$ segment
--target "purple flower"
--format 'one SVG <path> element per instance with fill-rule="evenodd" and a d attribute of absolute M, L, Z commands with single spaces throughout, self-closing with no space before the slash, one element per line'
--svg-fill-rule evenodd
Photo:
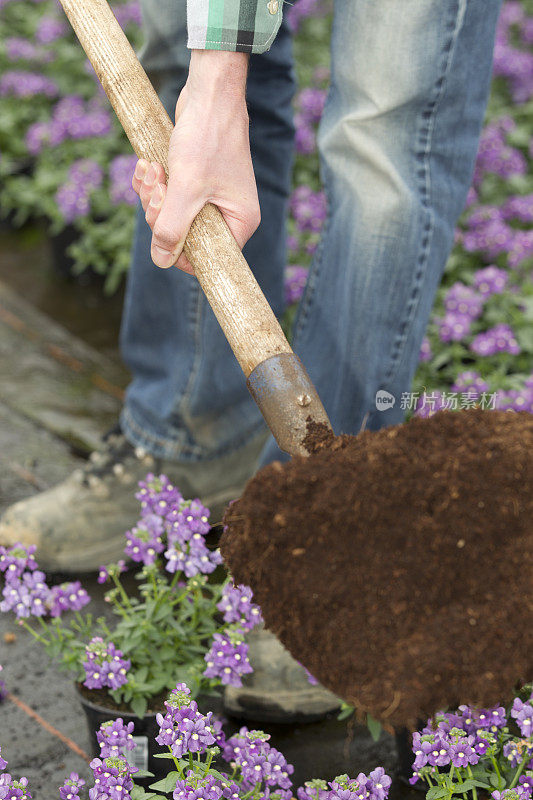
<path fill-rule="evenodd" d="M 115 5 L 113 8 L 113 12 L 117 20 L 123 29 L 130 25 L 140 26 L 142 21 L 140 3 L 136 0 L 131 0 L 121 5 Z"/>
<path fill-rule="evenodd" d="M 10 549 L 0 545 L 0 571 L 5 573 L 5 577 L 8 582 L 12 578 L 20 577 L 26 571 L 32 571 L 36 569 L 38 565 L 33 556 L 36 550 L 36 545 L 31 545 L 26 547 L 19 543 L 15 543 Z"/>
<path fill-rule="evenodd" d="M 44 144 L 48 142 L 50 134 L 50 125 L 46 122 L 36 122 L 29 126 L 25 139 L 26 146 L 30 154 L 35 155 L 39 154 L 43 148 Z"/>
<path fill-rule="evenodd" d="M 265 783 L 267 787 L 279 787 L 283 790 L 289 790 L 292 785 L 290 776 L 294 771 L 293 765 L 288 764 L 283 755 L 269 744 L 270 736 L 261 731 L 250 731 L 244 726 L 239 733 L 227 740 L 223 753 L 224 759 L 240 769 L 243 781 L 243 788 L 248 789 Z"/>
<path fill-rule="evenodd" d="M 487 382 L 483 380 L 478 372 L 472 370 L 468 370 L 458 374 L 451 388 L 451 391 L 459 393 L 470 391 L 480 394 L 488 392 L 490 387 Z"/>
<path fill-rule="evenodd" d="M 69 181 L 61 186 L 56 193 L 55 199 L 60 212 L 66 223 L 71 223 L 76 219 L 84 217 L 88 215 L 90 208 L 90 201 L 85 186 L 81 185 L 76 185 Z"/>
<path fill-rule="evenodd" d="M 163 521 L 159 516 L 152 514 L 143 517 L 137 525 L 130 531 L 126 533 L 126 539 L 127 543 L 124 551 L 134 562 L 141 562 L 146 566 L 154 563 L 158 554 L 164 550 L 164 545 L 162 541 L 162 537 L 164 532 Z"/>
<path fill-rule="evenodd" d="M 529 223 L 533 222 L 533 194 L 522 196 L 511 196 L 503 205 L 501 210 L 502 216 L 506 221 L 515 219 L 525 223 Z"/>
<path fill-rule="evenodd" d="M 310 155 L 316 151 L 316 136 L 314 131 L 310 125 L 303 119 L 301 114 L 295 114 L 295 121 L 296 128 L 295 135 L 295 144 L 296 152 L 302 155 Z"/>
<path fill-rule="evenodd" d="M 109 757 L 102 760 L 98 758 L 92 760 L 90 766 L 93 772 L 94 780 L 94 787 L 89 790 L 89 796 L 90 800 L 129 800 L 130 796 L 130 791 L 133 787 L 132 775 L 137 772 L 136 768 L 130 766 L 124 757 Z"/>
<path fill-rule="evenodd" d="M 24 60 L 31 61 L 36 60 L 39 56 L 39 51 L 32 42 L 24 38 L 18 37 L 8 37 L 5 41 L 5 45 L 7 58 L 11 61 Z"/>
<path fill-rule="evenodd" d="M 131 661 L 122 657 L 122 652 L 116 648 L 112 642 L 106 645 L 100 637 L 94 637 L 86 647 L 86 660 L 83 664 L 86 675 L 84 684 L 88 689 L 105 688 L 117 689 L 126 684 L 128 680 L 127 673 L 131 666 Z"/>
<path fill-rule="evenodd" d="M 508 278 L 508 273 L 494 266 L 489 266 L 479 270 L 474 273 L 474 284 L 478 292 L 485 298 L 495 294 L 499 294 L 503 292 L 507 284 Z"/>
<path fill-rule="evenodd" d="M 523 737 L 528 737 L 532 736 L 533 730 L 533 694 L 528 701 L 524 702 L 517 697 L 514 701 L 511 711 L 511 715 L 516 721 Z"/>
<path fill-rule="evenodd" d="M 329 791 L 326 782 L 320 779 L 315 779 L 308 781 L 301 787 L 297 788 L 297 796 L 298 800 L 329 800 Z"/>
<path fill-rule="evenodd" d="M 308 272 L 307 268 L 297 265 L 291 265 L 286 267 L 285 272 L 284 288 L 285 294 L 285 303 L 289 305 L 300 301 L 304 291 L 307 280 Z"/>
<path fill-rule="evenodd" d="M 125 203 L 132 206 L 136 205 L 138 198 L 132 187 L 132 178 L 138 158 L 134 155 L 121 155 L 114 158 L 109 167 L 110 187 L 110 194 L 112 202 L 116 205 L 121 203 Z"/>
<path fill-rule="evenodd" d="M 46 604 L 50 591 L 45 581 L 45 574 L 36 570 L 24 573 L 21 577 L 15 578 L 10 577 L 2 592 L 4 599 L 0 604 L 0 611 L 4 612 L 12 610 L 19 619 L 32 616 L 39 617 L 45 616 L 47 612 Z"/>
<path fill-rule="evenodd" d="M 55 82 L 41 74 L 22 71 L 19 70 L 5 72 L 0 78 L 0 96 L 13 96 L 23 98 L 34 97 L 40 95 L 51 98 L 55 97 L 58 93 L 58 89 Z"/>
<path fill-rule="evenodd" d="M 98 577 L 97 578 L 97 583 L 102 584 L 106 583 L 109 577 L 109 574 L 108 570 L 105 566 L 101 566 L 99 569 Z"/>
<path fill-rule="evenodd" d="M 432 353 L 431 346 L 429 340 L 427 336 L 425 336 L 422 341 L 421 347 L 419 355 L 419 362 L 427 362 L 431 360 L 433 354 Z"/>
<path fill-rule="evenodd" d="M 51 617 L 58 617 L 64 612 L 69 610 L 78 611 L 90 602 L 90 597 L 79 581 L 65 583 L 52 587 L 47 598 L 47 608 Z"/>
<path fill-rule="evenodd" d="M 481 313 L 483 305 L 483 298 L 473 288 L 459 282 L 455 282 L 450 288 L 446 294 L 444 304 L 447 312 L 459 316 L 463 316 L 473 320 L 477 318 Z"/>
<path fill-rule="evenodd" d="M 235 587 L 227 583 L 223 591 L 222 599 L 217 605 L 218 610 L 222 612 L 224 620 L 227 624 L 237 623 L 245 630 L 250 630 L 263 621 L 260 609 L 258 605 L 252 602 L 253 594 L 252 590 L 248 587 L 241 584 Z"/>
<path fill-rule="evenodd" d="M 442 342 L 459 341 L 466 337 L 470 333 L 470 329 L 472 320 L 470 316 L 448 311 L 443 319 L 438 320 L 439 332 L 439 337 Z"/>
<path fill-rule="evenodd" d="M 449 753 L 452 766 L 465 768 L 468 764 L 476 764 L 479 760 L 479 756 L 473 748 L 474 740 L 474 736 L 463 736 L 457 738 L 456 742 L 449 745 Z"/>
<path fill-rule="evenodd" d="M 424 392 L 421 397 L 419 397 L 416 403 L 415 415 L 422 418 L 427 418 L 432 416 L 444 407 L 444 398 L 442 392 L 437 390 L 428 394 Z"/>
<path fill-rule="evenodd" d="M 290 208 L 299 230 L 318 233 L 321 229 L 326 216 L 326 200 L 324 192 L 313 192 L 309 186 L 299 186 L 292 194 L 290 202 Z"/>
<path fill-rule="evenodd" d="M 60 788 L 59 791 L 60 800 L 78 800 L 80 789 L 85 785 L 85 781 L 79 777 L 78 773 L 72 772 L 69 777 Z"/>
<path fill-rule="evenodd" d="M 518 766 L 522 761 L 524 748 L 520 740 L 513 739 L 505 744 L 504 743 L 503 752 L 503 756 L 508 760 L 511 767 L 514 768 Z"/>
<path fill-rule="evenodd" d="M 485 332 L 479 334 L 475 337 L 470 345 L 470 349 L 479 356 L 489 356 L 504 352 L 515 355 L 521 352 L 520 347 L 511 328 L 506 324 L 502 323 L 497 325 Z"/>
<path fill-rule="evenodd" d="M 517 268 L 525 261 L 533 257 L 533 229 L 526 231 L 516 231 L 510 245 L 507 259 L 509 267 L 513 268 Z"/>
<path fill-rule="evenodd" d="M 242 685 L 241 676 L 253 671 L 248 658 L 248 645 L 238 639 L 234 644 L 227 635 L 215 634 L 211 648 L 204 658 L 207 666 L 203 674 L 206 677 L 220 680 L 222 684 L 238 687 Z"/>
<path fill-rule="evenodd" d="M 125 755 L 125 750 L 133 750 L 136 746 L 133 737 L 134 723 L 130 722 L 126 725 L 120 717 L 115 720 L 102 723 L 97 734 L 97 740 L 100 745 L 101 751 L 101 758 L 105 758 L 110 756 Z"/>
<path fill-rule="evenodd" d="M 184 500 L 178 489 L 173 486 L 165 475 L 156 476 L 152 473 L 148 473 L 144 481 L 139 482 L 139 491 L 134 495 L 141 503 L 141 512 L 142 516 L 148 516 L 154 514 L 165 517 L 171 512 L 179 509 L 180 505 Z"/>
<path fill-rule="evenodd" d="M 50 44 L 65 35 L 68 29 L 65 21 L 58 17 L 54 16 L 43 16 L 40 20 L 35 35 L 36 41 L 45 45 Z"/>
<path fill-rule="evenodd" d="M 1 746 L 0 749 L 0 771 L 3 771 L 8 766 L 8 762 L 4 759 L 2 758 L 1 753 Z"/>
<path fill-rule="evenodd" d="M 304 88 L 299 93 L 296 100 L 296 106 L 300 109 L 302 116 L 306 123 L 311 124 L 318 124 L 321 118 L 324 108 L 327 93 L 325 89 L 311 88 Z"/>
<path fill-rule="evenodd" d="M 323 16 L 326 12 L 326 6 L 319 0 L 298 0 L 294 4 L 290 6 L 286 12 L 287 20 L 290 30 L 294 33 L 299 29 L 301 21 L 309 17 Z"/>
<path fill-rule="evenodd" d="M 369 773 L 369 785 L 366 786 L 369 789 L 371 798 L 375 800 L 385 800 L 388 796 L 391 783 L 391 778 L 387 775 L 382 767 L 379 767 Z"/>
<path fill-rule="evenodd" d="M 180 758 L 187 753 L 200 753 L 216 743 L 212 721 L 212 711 L 204 716 L 198 711 L 196 702 L 191 700 L 188 694 L 190 690 L 183 684 L 178 684 L 175 691 L 165 703 L 166 714 L 157 713 L 156 718 L 160 730 L 156 740 L 159 744 L 170 747 L 175 758 Z"/>
<path fill-rule="evenodd" d="M 224 788 L 215 777 L 209 774 L 202 778 L 192 771 L 188 771 L 186 779 L 176 781 L 176 785 L 173 794 L 174 800 L 219 800 L 223 796 Z"/>

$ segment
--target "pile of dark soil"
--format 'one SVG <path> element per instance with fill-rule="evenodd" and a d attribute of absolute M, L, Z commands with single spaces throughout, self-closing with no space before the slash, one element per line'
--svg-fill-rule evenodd
<path fill-rule="evenodd" d="M 533 679 L 533 414 L 476 411 L 442 412 L 429 419 L 350 437 L 327 438 L 320 430 L 309 431 L 308 446 L 316 451 L 308 458 L 299 457 L 286 464 L 272 463 L 248 483 L 242 498 L 227 510 L 221 550 L 236 581 L 251 585 L 268 626 L 319 681 L 359 709 L 393 725 L 414 725 L 420 717 L 463 702 L 484 706 L 510 700 L 515 684 Z"/>

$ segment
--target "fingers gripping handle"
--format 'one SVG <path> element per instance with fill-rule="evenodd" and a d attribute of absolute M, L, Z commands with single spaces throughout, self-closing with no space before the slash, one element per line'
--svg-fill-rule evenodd
<path fill-rule="evenodd" d="M 292 352 L 280 326 L 218 209 L 209 203 L 195 218 L 185 243 L 184 249 L 199 282 L 246 376 L 260 363 L 274 355 Z M 173 126 L 126 37 L 115 18 L 106 0 L 61 0 L 62 5 L 137 155 L 142 158 L 160 163 L 168 174 L 168 147 Z"/>

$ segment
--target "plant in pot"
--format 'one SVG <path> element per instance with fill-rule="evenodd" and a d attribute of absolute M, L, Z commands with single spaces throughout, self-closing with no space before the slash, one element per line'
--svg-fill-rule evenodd
<path fill-rule="evenodd" d="M 227 741 L 220 724 L 214 721 L 212 713 L 201 714 L 186 684 L 179 683 L 165 703 L 164 713 L 158 714 L 156 739 L 165 749 L 159 756 L 164 776 L 158 781 L 150 780 L 150 788 L 146 791 L 138 785 L 140 774 L 125 758 L 133 746 L 130 733 L 122 721 L 117 721 L 113 729 L 109 725 L 101 727 L 99 735 L 103 743 L 101 757 L 90 762 L 95 784 L 89 791 L 89 800 L 149 800 L 153 798 L 172 798 L 178 800 L 289 800 L 295 796 L 300 800 L 386 800 L 392 780 L 380 766 L 367 775 L 360 773 L 355 779 L 343 774 L 330 782 L 318 779 L 309 781 L 295 791 L 291 777 L 294 770 L 280 751 L 269 744 L 270 735 L 244 727 Z M 23 800 L 30 797 L 27 778 L 16 780 L 5 773 L 0 778 L 0 798 Z M 85 782 L 73 772 L 60 789 L 60 797 L 76 800 Z M 18 790 L 18 794 L 2 794 L 2 785 Z M 0 772 L 8 766 L 0 757 Z"/>
<path fill-rule="evenodd" d="M 262 620 L 258 606 L 253 603 L 251 590 L 243 586 L 234 587 L 228 577 L 213 575 L 221 560 L 220 552 L 207 546 L 209 511 L 198 500 L 186 501 L 165 476 L 148 475 L 136 496 L 141 502 L 141 519 L 126 535 L 125 555 L 140 567 L 126 589 L 124 578 L 125 561 L 102 567 L 97 581 L 112 584 L 105 596 L 110 614 L 98 617 L 82 611 L 91 599 L 79 581 L 49 586 L 34 558 L 34 547 L 0 548 L 0 570 L 4 571 L 5 583 L 0 610 L 15 613 L 19 623 L 43 645 L 49 656 L 72 674 L 89 723 L 95 752 L 101 751 L 95 732 L 103 721 L 121 717 L 136 724 L 138 762 L 143 768 L 156 767 L 150 747 L 157 727 L 156 713 L 177 681 L 187 681 L 193 697 L 216 695 L 220 685 L 241 685 L 241 676 L 252 671 L 247 654 L 248 648 L 243 635 Z"/>

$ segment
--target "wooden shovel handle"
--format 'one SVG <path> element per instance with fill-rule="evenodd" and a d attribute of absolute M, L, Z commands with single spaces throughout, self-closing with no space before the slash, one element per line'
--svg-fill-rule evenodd
<path fill-rule="evenodd" d="M 194 220 L 186 240 L 184 249 L 199 282 L 246 376 L 259 364 L 271 356 L 292 351 L 277 320 L 218 209 L 213 204 L 207 204 Z M 60 0 L 63 7 L 138 157 L 160 163 L 168 174 L 168 148 L 173 125 L 127 39 L 115 18 L 106 0 Z"/>

